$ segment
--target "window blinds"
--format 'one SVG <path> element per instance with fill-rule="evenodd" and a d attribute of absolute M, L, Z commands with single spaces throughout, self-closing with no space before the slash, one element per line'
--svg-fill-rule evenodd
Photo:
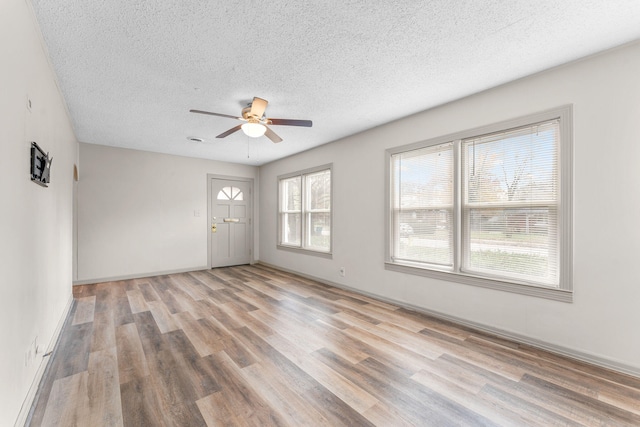
<path fill-rule="evenodd" d="M 452 142 L 397 154 L 392 157 L 392 168 L 393 208 L 392 217 L 394 232 L 394 258 L 398 260 L 452 267 L 453 263 L 453 177 L 454 171 Z"/>
<path fill-rule="evenodd" d="M 555 120 L 480 137 L 463 140 L 461 145 L 463 186 L 462 209 L 462 271 L 497 276 L 505 276 L 552 286 L 559 286 L 558 270 L 559 266 L 559 181 L 558 176 L 559 122 Z"/>

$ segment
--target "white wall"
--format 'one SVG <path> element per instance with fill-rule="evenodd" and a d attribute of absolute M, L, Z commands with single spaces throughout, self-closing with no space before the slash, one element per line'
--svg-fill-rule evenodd
<path fill-rule="evenodd" d="M 71 296 L 72 272 L 72 221 L 73 165 L 76 158 L 77 144 L 63 102 L 41 41 L 41 37 L 30 7 L 24 0 L 2 0 L 0 7 L 0 193 L 2 200 L 0 211 L 0 377 L 0 426 L 13 425 L 41 365 L 44 352 L 50 344 Z M 53 156 L 50 185 L 47 189 L 30 182 L 30 141 L 35 141 Z M 31 348 L 36 337 L 40 352 L 25 363 L 25 354 Z M 26 110 L 27 96 L 32 100 L 32 112 Z"/>
<path fill-rule="evenodd" d="M 261 192 L 261 222 L 260 259 L 264 262 L 385 297 L 545 343 L 640 375 L 640 270 L 637 266 L 640 253 L 640 228 L 637 221 L 640 210 L 640 79 L 640 43 L 636 43 L 475 95 L 262 167 L 260 172 Z M 385 149 L 395 147 L 569 104 L 574 104 L 574 303 L 563 303 L 384 270 L 384 212 L 387 205 L 384 199 Z M 333 256 L 331 260 L 276 249 L 276 177 L 281 174 L 333 162 L 334 197 Z M 338 273 L 340 266 L 346 267 L 346 278 L 341 278 Z"/>
<path fill-rule="evenodd" d="M 114 278 L 150 275 L 171 271 L 203 269 L 207 267 L 207 244 L 209 235 L 207 209 L 207 173 L 256 179 L 254 193 L 256 209 L 258 197 L 257 167 L 88 144 L 81 143 L 80 148 L 80 161 L 82 166 L 78 187 L 78 241 L 77 282 L 84 283 Z M 254 208 L 254 241 L 257 246 L 258 218 Z M 197 209 L 200 213 L 199 218 L 193 215 Z"/>

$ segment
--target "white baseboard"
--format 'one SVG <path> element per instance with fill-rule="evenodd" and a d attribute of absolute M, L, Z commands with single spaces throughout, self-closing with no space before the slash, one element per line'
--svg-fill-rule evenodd
<path fill-rule="evenodd" d="M 51 339 L 44 353 L 43 354 L 35 376 L 24 400 L 22 406 L 15 423 L 13 427 L 21 427 L 25 425 L 32 407 L 42 378 L 51 359 L 50 355 L 44 356 L 51 353 L 56 346 L 64 325 L 70 312 L 73 302 L 73 294 L 71 293 Z"/>
<path fill-rule="evenodd" d="M 203 270 L 209 269 L 207 266 L 200 266 L 198 267 L 194 267 L 182 269 L 171 270 L 152 272 L 131 274 L 129 275 L 115 276 L 98 278 L 78 280 L 74 281 L 73 284 L 74 286 L 99 283 L 134 279 L 151 277 L 163 275 L 182 273 Z"/>
<path fill-rule="evenodd" d="M 264 262 L 258 261 L 257 263 L 271 268 L 298 275 L 327 285 L 346 290 L 418 312 L 444 320 L 450 321 L 454 323 L 498 336 L 519 343 L 528 345 L 573 359 L 616 371 L 622 373 L 640 378 L 640 367 L 633 366 L 570 348 L 549 343 L 540 340 L 471 321 L 446 314 L 419 306 L 384 297 L 334 282 L 296 271 L 284 268 Z"/>

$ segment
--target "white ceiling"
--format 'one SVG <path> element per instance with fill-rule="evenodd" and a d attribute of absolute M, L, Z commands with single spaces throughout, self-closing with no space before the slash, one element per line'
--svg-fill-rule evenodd
<path fill-rule="evenodd" d="M 272 161 L 587 55 L 640 38 L 640 0 L 486 0 L 381 1 L 343 0 L 311 1 L 274 0 L 270 1 L 94 0 L 31 0 L 68 108 L 77 138 L 83 142 L 256 165 Z M 188 113 L 191 108 L 235 115 L 255 96 L 268 99 L 267 117 L 313 120 L 313 128 L 272 126 L 285 141 L 275 145 L 265 137 L 250 139 L 240 131 L 222 140 L 214 137 L 241 122 L 226 118 Z M 188 142 L 187 136 L 203 137 L 204 143 Z"/>

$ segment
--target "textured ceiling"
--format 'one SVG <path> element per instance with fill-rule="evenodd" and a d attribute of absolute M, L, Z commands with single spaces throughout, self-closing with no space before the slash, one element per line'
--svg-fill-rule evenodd
<path fill-rule="evenodd" d="M 31 0 L 79 141 L 84 142 L 256 165 L 272 161 L 584 56 L 640 38 L 640 1 L 636 0 L 452 0 L 375 2 L 356 0 L 303 1 L 284 0 L 260 1 L 103 0 Z M 241 122 L 226 118 L 191 114 L 189 108 L 235 115 L 255 96 L 268 99 L 267 117 L 313 120 L 313 128 L 272 127 L 285 141 L 275 145 L 265 137 L 250 139 L 240 131 L 222 140 L 214 137 Z M 201 144 L 187 141 L 188 135 L 205 139 Z"/>

